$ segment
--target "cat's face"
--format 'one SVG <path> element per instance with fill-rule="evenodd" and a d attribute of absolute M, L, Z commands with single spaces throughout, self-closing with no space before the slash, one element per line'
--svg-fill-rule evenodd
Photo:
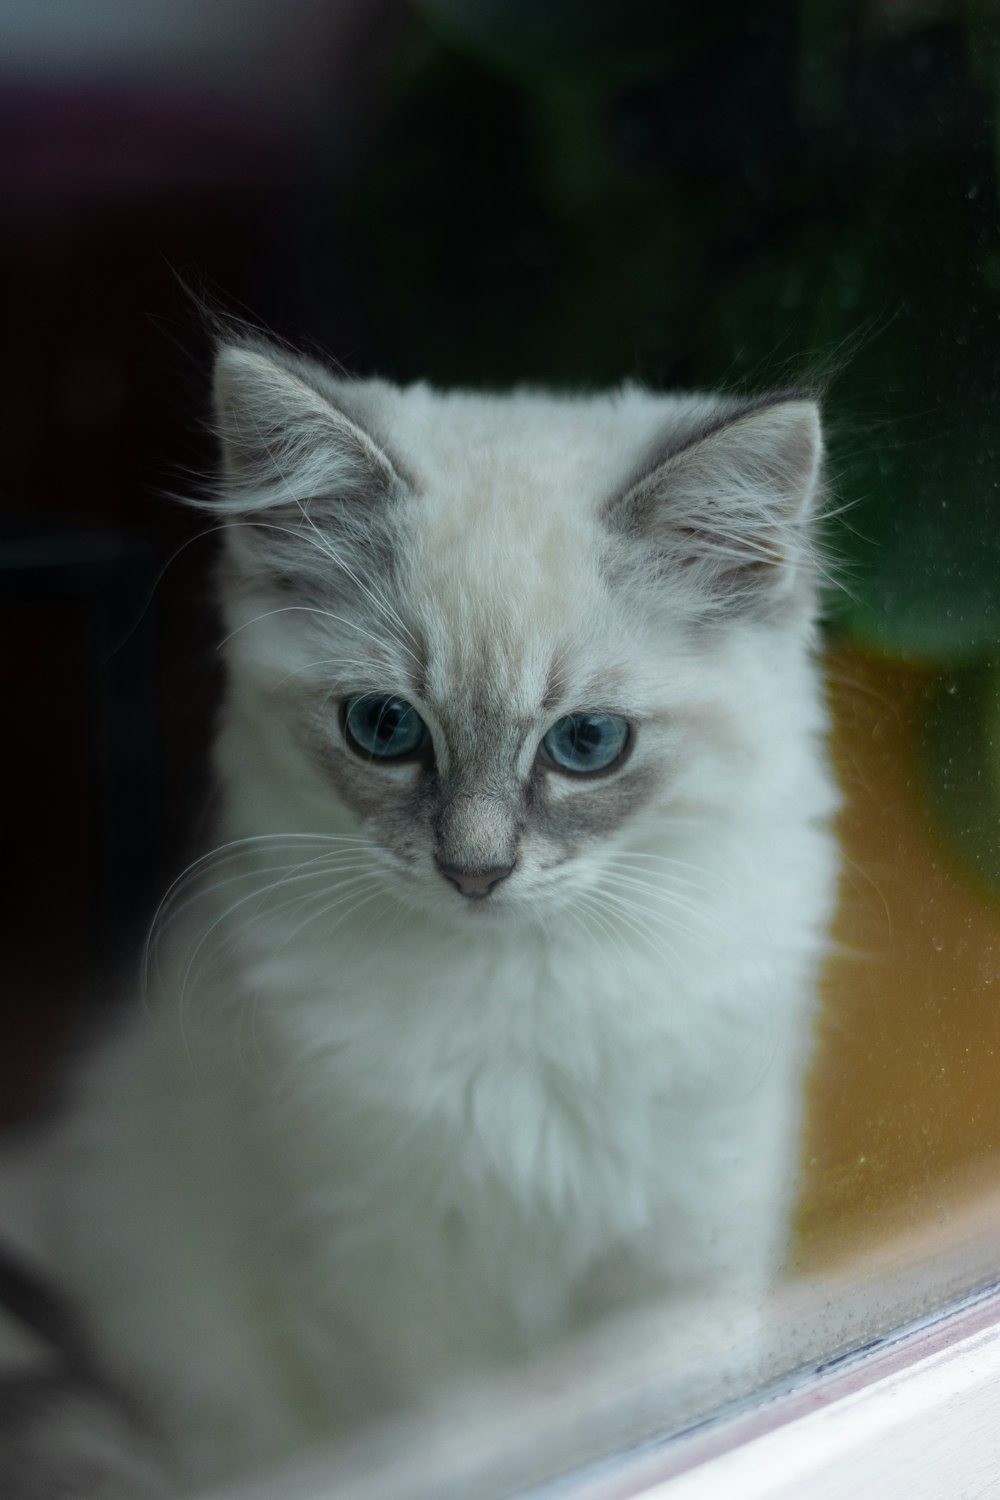
<path fill-rule="evenodd" d="M 494 399 L 333 381 L 315 365 L 243 347 L 220 356 L 217 395 L 228 474 L 218 506 L 234 518 L 225 577 L 233 697 L 273 749 L 272 796 L 298 824 L 356 832 L 403 902 L 468 924 L 515 914 L 538 917 L 588 886 L 604 861 L 664 820 L 724 816 L 739 777 L 766 752 L 754 703 L 781 656 L 774 642 L 791 640 L 801 656 L 813 607 L 806 531 L 819 458 L 815 408 L 800 397 L 742 409 L 700 399 L 674 403 L 636 391 L 576 402 L 531 395 Z"/>
<path fill-rule="evenodd" d="M 666 769 L 660 702 L 648 672 L 648 657 L 594 564 L 597 540 L 583 524 L 556 541 L 523 524 L 486 540 L 474 526 L 445 535 L 452 518 L 440 494 L 402 528 L 396 566 L 377 586 L 399 623 L 369 610 L 350 654 L 356 659 L 327 706 L 310 723 L 309 746 L 340 798 L 378 842 L 414 900 L 440 908 L 476 906 L 478 916 L 558 897 L 567 882 L 582 878 L 588 853 L 606 843 L 650 802 Z M 552 543 L 550 562 L 540 569 L 534 547 Z"/>

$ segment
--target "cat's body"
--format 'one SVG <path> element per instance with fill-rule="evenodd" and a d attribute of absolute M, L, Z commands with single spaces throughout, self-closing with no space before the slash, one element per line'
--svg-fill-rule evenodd
<path fill-rule="evenodd" d="M 712 398 L 664 398 L 636 390 L 576 401 L 529 393 L 499 398 L 338 381 L 306 362 L 248 343 L 222 352 L 216 393 L 228 475 L 215 505 L 232 522 L 221 579 L 229 678 L 217 749 L 223 852 L 191 875 L 166 906 L 150 956 L 149 999 L 84 1076 L 53 1218 L 52 1247 L 110 1362 L 147 1401 L 188 1479 L 214 1478 L 538 1348 L 605 1312 L 649 1298 L 673 1298 L 680 1327 L 693 1308 L 758 1303 L 786 1255 L 802 1100 L 835 878 L 823 700 L 815 665 L 812 520 L 820 446 L 814 405 L 798 396 L 742 407 Z"/>

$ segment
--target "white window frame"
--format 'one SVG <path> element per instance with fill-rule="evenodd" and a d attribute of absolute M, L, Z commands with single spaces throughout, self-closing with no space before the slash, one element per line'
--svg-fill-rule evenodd
<path fill-rule="evenodd" d="M 711 1418 L 692 1432 L 604 1459 L 550 1481 L 504 1491 L 509 1500 L 993 1500 L 1000 1495 L 1000 1285 L 995 1285 L 878 1341 L 871 1347 L 836 1361 L 833 1367 L 789 1381 L 782 1390 L 750 1400 L 738 1413 Z M 480 1491 L 472 1468 L 453 1467 L 439 1427 L 428 1435 L 415 1423 L 389 1453 L 363 1442 L 345 1466 L 342 1453 L 318 1454 L 288 1469 L 206 1496 L 201 1500 L 412 1500 L 481 1500 L 497 1500 L 501 1492 L 492 1482 Z M 426 1437 L 442 1462 L 427 1460 Z M 456 1446 L 461 1447 L 461 1419 L 456 1419 Z"/>
<path fill-rule="evenodd" d="M 836 1372 L 821 1372 L 740 1417 L 719 1420 L 702 1433 L 669 1443 L 661 1454 L 641 1460 L 614 1481 L 580 1487 L 573 1500 L 870 1500 L 989 1500 L 1000 1495 L 1000 1288 L 992 1288 L 845 1361 Z"/>

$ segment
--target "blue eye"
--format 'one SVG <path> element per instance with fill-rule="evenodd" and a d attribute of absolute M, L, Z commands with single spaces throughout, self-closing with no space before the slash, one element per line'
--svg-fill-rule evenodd
<path fill-rule="evenodd" d="M 599 713 L 582 713 L 561 718 L 542 739 L 542 749 L 552 764 L 563 770 L 578 774 L 583 774 L 607 770 L 621 760 L 628 746 L 630 738 L 630 726 L 626 720 L 614 715 Z"/>
<path fill-rule="evenodd" d="M 368 756 L 383 759 L 400 759 L 414 756 L 429 743 L 429 733 L 424 723 L 412 706 L 397 697 L 374 694 L 366 694 L 348 701 L 344 713 L 345 736 L 355 749 Z"/>

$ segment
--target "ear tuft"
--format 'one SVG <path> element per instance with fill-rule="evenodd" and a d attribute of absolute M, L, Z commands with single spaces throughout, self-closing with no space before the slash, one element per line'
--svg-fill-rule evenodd
<path fill-rule="evenodd" d="M 659 572 L 686 584 L 688 596 L 708 613 L 767 612 L 813 573 L 813 521 L 820 487 L 822 439 L 818 407 L 812 399 L 795 395 L 770 398 L 723 411 L 717 420 L 656 455 L 645 471 L 608 510 L 608 524 L 657 560 Z"/>
<path fill-rule="evenodd" d="M 237 344 L 220 347 L 216 358 L 213 383 L 215 419 L 222 450 L 223 486 L 212 508 L 235 514 L 283 505 L 297 506 L 318 497 L 370 501 L 386 496 L 399 482 L 393 463 L 372 437 L 337 405 L 331 390 L 337 383 L 313 362 L 275 350 Z"/>

